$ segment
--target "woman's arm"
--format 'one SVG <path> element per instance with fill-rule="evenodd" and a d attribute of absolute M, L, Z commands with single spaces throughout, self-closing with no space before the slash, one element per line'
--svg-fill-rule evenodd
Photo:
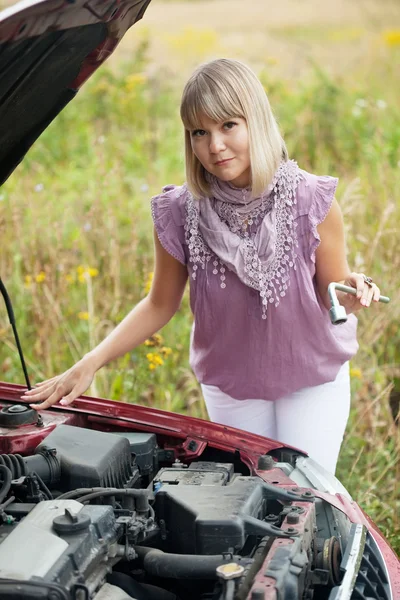
<path fill-rule="evenodd" d="M 340 302 L 345 308 L 347 312 L 353 312 L 365 306 L 370 306 L 371 300 L 378 301 L 380 293 L 379 289 L 374 283 L 372 287 L 365 283 L 363 274 L 351 272 L 347 262 L 343 220 L 338 202 L 334 199 L 330 210 L 324 221 L 317 228 L 321 241 L 316 251 L 316 278 L 318 291 L 326 307 L 330 308 L 328 293 L 328 285 L 333 281 L 356 288 L 358 294 L 354 296 L 338 291 Z"/>
<path fill-rule="evenodd" d="M 179 308 L 188 276 L 186 267 L 166 252 L 159 241 L 156 232 L 154 232 L 155 258 L 155 266 L 153 282 L 149 294 L 131 310 L 131 311 L 105 339 L 65 373 L 40 383 L 33 389 L 25 393 L 25 398 L 29 398 L 32 402 L 43 401 L 31 406 L 36 409 L 42 409 L 47 408 L 62 398 L 62 404 L 66 405 L 71 403 L 89 387 L 97 370 L 109 362 L 131 350 L 143 342 L 166 324 Z"/>

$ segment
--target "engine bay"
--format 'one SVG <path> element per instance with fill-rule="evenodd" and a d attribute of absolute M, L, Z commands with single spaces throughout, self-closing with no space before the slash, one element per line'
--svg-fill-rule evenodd
<path fill-rule="evenodd" d="M 296 599 L 333 600 L 343 575 L 340 567 L 346 549 L 357 532 L 345 515 L 307 490 L 298 486 L 284 473 L 285 467 L 270 455 L 260 456 L 259 468 L 283 472 L 281 482 L 267 482 L 250 471 L 235 455 L 206 448 L 191 460 L 181 460 L 170 441 L 153 433 L 95 426 L 85 428 L 75 419 L 66 419 L 40 437 L 33 451 L 21 454 L 15 451 L 23 438 L 19 437 L 10 442 L 13 452 L 0 454 L 0 599 L 5 600 L 37 599 L 58 600 L 195 600 Z M 286 464 L 287 472 L 294 467 Z"/>

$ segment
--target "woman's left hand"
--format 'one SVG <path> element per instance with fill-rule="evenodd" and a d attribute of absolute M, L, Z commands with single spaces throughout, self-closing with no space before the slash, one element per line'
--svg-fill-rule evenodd
<path fill-rule="evenodd" d="M 357 293 L 355 296 L 344 292 L 338 292 L 338 297 L 339 301 L 345 308 L 347 312 L 354 312 L 362 308 L 370 306 L 371 302 L 378 302 L 380 295 L 380 288 L 372 281 L 373 280 L 362 273 L 353 273 L 343 282 L 343 284 L 357 289 Z"/>

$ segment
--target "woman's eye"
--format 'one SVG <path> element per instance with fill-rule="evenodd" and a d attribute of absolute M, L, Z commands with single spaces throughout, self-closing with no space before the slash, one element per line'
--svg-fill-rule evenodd
<path fill-rule="evenodd" d="M 224 128 L 229 130 L 230 129 L 231 129 L 237 125 L 237 123 L 232 121 L 227 121 L 229 122 L 224 123 Z"/>
<path fill-rule="evenodd" d="M 190 134 L 194 137 L 202 137 L 206 133 L 205 131 L 201 129 L 197 129 L 197 130 L 192 131 L 192 134 Z"/>

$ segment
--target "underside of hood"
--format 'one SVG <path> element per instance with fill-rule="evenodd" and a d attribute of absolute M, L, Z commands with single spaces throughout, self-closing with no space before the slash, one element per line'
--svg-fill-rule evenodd
<path fill-rule="evenodd" d="M 45 0 L 40 2 L 30 1 L 20 3 L 0 13 L 0 185 L 9 177 L 34 142 L 63 108 L 67 105 L 87 79 L 113 51 L 126 31 L 143 16 L 150 0 L 73 0 L 67 1 Z"/>

